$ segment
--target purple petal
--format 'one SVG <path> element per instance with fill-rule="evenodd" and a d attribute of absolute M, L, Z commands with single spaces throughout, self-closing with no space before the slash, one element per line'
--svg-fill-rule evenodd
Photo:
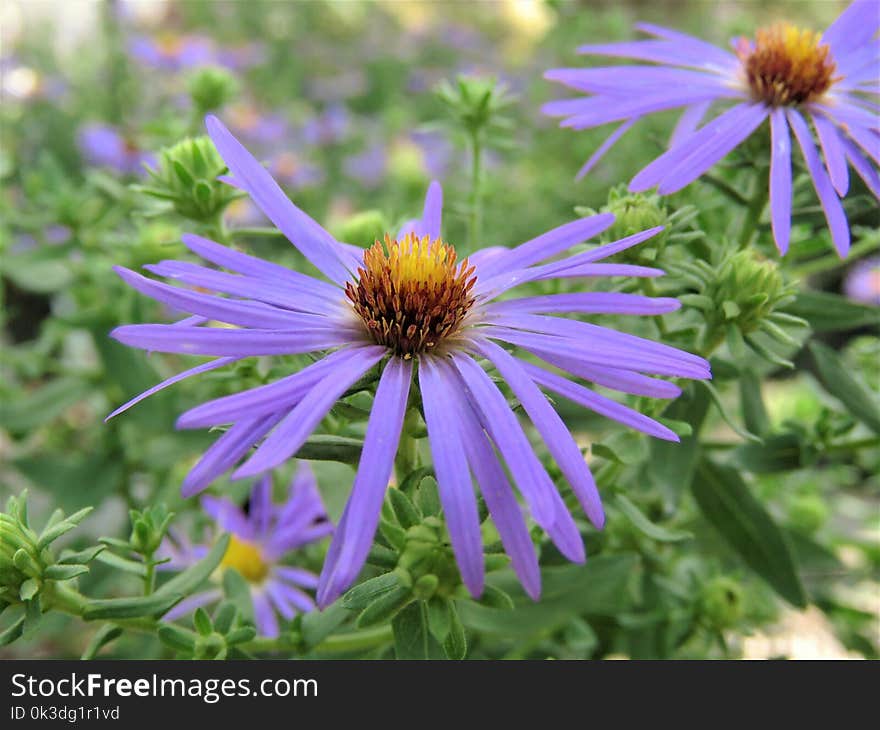
<path fill-rule="evenodd" d="M 204 510 L 217 524 L 223 530 L 234 534 L 244 540 L 251 541 L 256 537 L 254 526 L 239 506 L 224 498 L 219 498 L 208 495 L 201 498 L 201 505 Z"/>
<path fill-rule="evenodd" d="M 192 376 L 213 370 L 235 362 L 236 358 L 223 357 L 202 364 L 177 374 L 169 378 L 141 393 L 124 404 L 105 417 L 104 422 L 106 422 L 148 397 L 162 390 L 167 387 Z"/>
<path fill-rule="evenodd" d="M 582 92 L 592 94 L 628 97 L 634 94 L 647 95 L 657 95 L 657 88 L 675 89 L 675 92 L 714 89 L 718 89 L 729 83 L 727 79 L 717 74 L 676 68 L 639 65 L 587 68 L 561 68 L 549 70 L 544 74 L 544 78 Z"/>
<path fill-rule="evenodd" d="M 349 343 L 357 337 L 353 331 L 336 326 L 315 327 L 296 331 L 191 327 L 158 324 L 123 325 L 110 332 L 110 336 L 124 344 L 141 349 L 184 354 L 225 356 L 241 358 L 262 355 L 302 354 L 337 347 Z"/>
<path fill-rule="evenodd" d="M 455 390 L 459 385 L 449 374 L 439 369 L 431 357 L 421 357 L 419 365 L 419 383 L 428 435 L 441 500 L 453 550 L 464 583 L 473 597 L 480 597 L 484 587 L 484 566 L 479 517 L 470 474 L 459 428 L 460 416 L 456 408 Z"/>
<path fill-rule="evenodd" d="M 287 566 L 278 566 L 273 570 L 284 580 L 298 585 L 305 588 L 314 589 L 318 587 L 318 576 L 310 571 L 305 569 Z"/>
<path fill-rule="evenodd" d="M 639 117 L 634 117 L 629 120 L 622 123 L 600 146 L 579 170 L 575 177 L 576 181 L 583 179 L 621 137 L 638 121 Z"/>
<path fill-rule="evenodd" d="M 598 529 L 604 525 L 605 517 L 597 487 L 585 459 L 565 424 L 517 360 L 500 347 L 488 341 L 477 343 L 477 351 L 491 361 L 520 401 L 576 495 L 586 514 Z"/>
<path fill-rule="evenodd" d="M 348 502 L 330 547 L 320 579 L 318 591 L 318 606 L 325 607 L 337 598 L 355 578 L 361 569 L 369 551 L 378 522 L 382 503 L 391 473 L 406 410 L 412 373 L 412 361 L 393 356 L 389 361 L 380 380 L 369 419 L 360 462 Z"/>
<path fill-rule="evenodd" d="M 256 625 L 259 635 L 269 638 L 277 638 L 280 632 L 276 615 L 267 596 L 263 593 L 258 591 L 253 591 L 252 598 Z"/>
<path fill-rule="evenodd" d="M 641 432 L 666 440 L 676 442 L 680 441 L 679 437 L 667 427 L 633 409 L 629 408 L 562 377 L 531 364 L 524 363 L 525 369 L 536 383 L 561 395 L 593 411 Z"/>
<path fill-rule="evenodd" d="M 646 40 L 607 44 L 585 45 L 576 49 L 579 54 L 627 58 L 665 64 L 690 67 L 727 74 L 737 63 L 736 58 L 713 46 L 716 54 L 724 54 L 715 58 L 715 54 L 709 57 L 704 47 L 706 44 L 690 37 L 688 41 Z M 689 37 L 680 34 L 684 39 Z"/>
<path fill-rule="evenodd" d="M 215 478 L 236 464 L 240 458 L 284 416 L 283 412 L 237 422 L 220 436 L 205 452 L 183 481 L 181 492 L 184 498 L 190 497 L 206 488 Z"/>
<path fill-rule="evenodd" d="M 845 257 L 849 251 L 850 243 L 850 234 L 847 220 L 842 205 L 820 160 L 804 118 L 795 110 L 790 108 L 786 111 L 788 120 L 800 147 L 831 231 L 832 240 L 840 256 Z"/>
<path fill-rule="evenodd" d="M 261 166 L 215 116 L 207 116 L 206 123 L 208 133 L 230 170 L 241 187 L 247 191 L 260 209 L 304 255 L 312 264 L 333 281 L 340 284 L 350 279 L 350 274 L 342 264 L 342 253 L 335 239 L 316 222 L 304 213 L 290 201 L 266 169 Z"/>
<path fill-rule="evenodd" d="M 161 617 L 166 621 L 173 621 L 185 616 L 194 611 L 198 608 L 220 600 L 223 595 L 221 589 L 212 589 L 200 593 L 194 594 L 182 600 Z"/>
<path fill-rule="evenodd" d="M 491 444 L 467 401 L 453 389 L 454 405 L 461 419 L 462 439 L 471 468 L 479 484 L 482 493 L 505 550 L 511 558 L 513 568 L 529 596 L 535 601 L 540 597 L 541 577 L 536 552 L 521 509 L 515 498 L 512 488 Z M 449 368 L 445 362 L 440 362 L 438 368 Z"/>
<path fill-rule="evenodd" d="M 737 67 L 739 63 L 738 58 L 724 49 L 702 40 L 694 36 L 653 24 L 641 22 L 634 25 L 637 30 L 655 36 L 674 43 L 694 54 L 697 58 L 701 57 L 712 60 L 713 64 L 720 68 Z"/>
<path fill-rule="evenodd" d="M 673 148 L 693 134 L 711 106 L 712 101 L 702 101 L 687 107 L 680 117 L 673 131 L 668 144 L 669 148 Z"/>
<path fill-rule="evenodd" d="M 272 514 L 274 508 L 272 498 L 272 480 L 271 475 L 267 474 L 256 481 L 252 488 L 249 500 L 249 520 L 253 527 L 255 534 L 261 538 L 269 537 Z"/>
<path fill-rule="evenodd" d="M 880 200 L 880 173 L 872 166 L 870 162 L 856 145 L 848 139 L 844 138 L 842 142 L 849 160 L 856 171 L 870 191 Z"/>
<path fill-rule="evenodd" d="M 429 186 L 425 200 L 423 214 L 421 220 L 417 221 L 413 228 L 413 232 L 420 237 L 427 235 L 433 240 L 441 237 L 441 226 L 443 199 L 443 195 L 442 188 L 439 182 L 433 181 Z"/>
<path fill-rule="evenodd" d="M 825 32 L 822 37 L 822 42 L 831 46 L 832 54 L 835 58 L 845 59 L 849 53 L 870 43 L 872 39 L 880 30 L 880 13 L 877 6 L 876 0 L 855 0 L 841 14 Z"/>
<path fill-rule="evenodd" d="M 328 355 L 296 373 L 275 382 L 209 401 L 184 412 L 178 419 L 176 426 L 182 429 L 209 427 L 233 422 L 243 419 L 289 409 L 330 372 L 338 366 L 364 357 L 381 356 L 386 349 L 378 346 L 343 348 Z"/>
<path fill-rule="evenodd" d="M 846 158 L 842 146 L 841 138 L 835 127 L 825 116 L 817 114 L 810 114 L 811 118 L 819 140 L 825 162 L 832 184 L 840 197 L 844 197 L 848 191 L 849 183 L 848 168 Z"/>
<path fill-rule="evenodd" d="M 649 297 L 632 294 L 612 292 L 586 292 L 528 297 L 497 302 L 488 306 L 485 311 L 490 314 L 497 312 L 555 313 L 616 314 L 653 315 L 668 313 L 680 309 L 681 305 L 677 298 Z"/>
<path fill-rule="evenodd" d="M 707 171 L 749 136 L 762 124 L 768 114 L 766 106 L 762 104 L 746 105 L 746 110 L 737 126 L 725 128 L 710 139 L 701 142 L 700 147 L 665 175 L 658 186 L 658 191 L 664 195 L 673 193 L 685 187 Z"/>
<path fill-rule="evenodd" d="M 306 613 L 314 610 L 316 607 L 315 601 L 307 594 L 298 588 L 276 580 L 274 580 L 266 584 L 271 597 L 279 602 L 284 601 L 290 607 L 301 612 Z"/>
<path fill-rule="evenodd" d="M 357 356 L 338 364 L 307 393 L 302 399 L 284 418 L 278 426 L 263 442 L 247 462 L 232 475 L 235 479 L 254 476 L 279 465 L 295 454 L 332 407 L 347 390 L 384 356 L 383 352 L 368 353 L 362 349 Z"/>
<path fill-rule="evenodd" d="M 786 255 L 790 240 L 792 197 L 791 142 L 784 111 L 780 107 L 771 111 L 771 144 L 772 148 L 770 168 L 770 194 L 771 222 L 775 242 L 781 255 Z"/>

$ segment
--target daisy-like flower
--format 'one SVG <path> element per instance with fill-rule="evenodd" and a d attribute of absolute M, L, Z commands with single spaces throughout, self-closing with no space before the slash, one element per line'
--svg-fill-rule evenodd
<path fill-rule="evenodd" d="M 844 283 L 844 291 L 847 297 L 854 301 L 880 306 L 880 257 L 876 256 L 857 262 L 846 276 Z"/>
<path fill-rule="evenodd" d="M 333 531 L 317 489 L 316 481 L 309 467 L 302 462 L 290 486 L 287 500 L 281 505 L 273 504 L 271 474 L 260 478 L 251 490 L 247 514 L 237 505 L 225 499 L 206 496 L 201 499 L 202 506 L 221 530 L 232 534 L 229 546 L 220 564 L 220 569 L 235 568 L 248 583 L 254 608 L 256 626 L 261 635 L 273 638 L 279 635 L 278 615 L 289 621 L 299 612 L 308 612 L 315 607 L 314 600 L 303 590 L 317 588 L 318 576 L 308 570 L 281 563 L 289 554 L 305 545 L 322 539 Z M 208 552 L 207 544 L 195 544 L 177 532 L 165 538 L 156 556 L 169 561 L 158 566 L 161 570 L 182 570 L 201 560 Z M 164 616 L 168 620 L 173 620 L 222 598 L 222 590 L 216 588 L 197 593 L 182 601 Z"/>
<path fill-rule="evenodd" d="M 289 200 L 268 173 L 215 117 L 207 118 L 207 128 L 234 180 L 327 280 L 270 263 L 191 234 L 182 239 L 193 252 L 228 272 L 180 261 L 165 261 L 146 269 L 201 291 L 178 288 L 118 267 L 119 275 L 138 291 L 194 317 L 174 324 L 143 324 L 118 327 L 111 335 L 122 343 L 147 350 L 215 356 L 214 360 L 172 377 L 121 407 L 113 415 L 169 384 L 245 357 L 324 352 L 315 363 L 278 381 L 202 404 L 180 415 L 179 428 L 203 428 L 231 424 L 184 479 L 183 494 L 193 495 L 245 458 L 233 473 L 233 479 L 263 474 L 293 456 L 339 399 L 378 365 L 381 371 L 353 487 L 328 553 L 318 592 L 318 604 L 326 607 L 357 577 L 371 546 L 409 403 L 421 403 L 450 539 L 465 585 L 474 596 L 482 593 L 484 574 L 479 516 L 471 479 L 475 476 L 513 566 L 529 594 L 536 598 L 540 589 L 538 563 L 523 516 L 508 479 L 512 476 L 531 514 L 563 554 L 573 561 L 584 561 L 584 548 L 577 526 L 532 447 L 506 397 L 479 362 L 486 360 L 519 400 L 592 522 L 599 527 L 605 522 L 597 488 L 579 447 L 541 390 L 547 390 L 655 437 L 678 440 L 667 427 L 550 369 L 516 358 L 497 342 L 529 352 L 547 365 L 620 392 L 667 398 L 678 396 L 680 388 L 650 375 L 703 379 L 711 376 L 706 360 L 672 347 L 582 321 L 551 316 L 564 313 L 657 315 L 679 309 L 676 299 L 603 292 L 585 292 L 498 300 L 519 284 L 536 281 L 605 276 L 658 277 L 659 269 L 597 262 L 656 235 L 659 226 L 560 260 L 544 263 L 610 227 L 615 219 L 610 213 L 573 221 L 516 247 L 458 261 L 453 247 L 441 237 L 442 189 L 436 181 L 429 186 L 422 216 L 365 251 L 339 242 Z M 235 327 L 200 326 L 212 319 Z"/>
<path fill-rule="evenodd" d="M 591 96 L 552 102 L 543 107 L 546 114 L 566 117 L 561 126 L 581 130 L 615 122 L 622 122 L 579 171 L 582 177 L 641 117 L 664 110 L 684 108 L 667 151 L 634 176 L 629 189 L 637 193 L 656 186 L 661 194 L 675 193 L 697 179 L 757 130 L 769 118 L 772 145 L 769 188 L 772 232 L 780 253 L 785 254 L 789 246 L 792 208 L 791 131 L 797 141 L 827 220 L 834 245 L 842 257 L 849 251 L 850 233 L 841 200 L 848 193 L 850 164 L 874 195 L 880 198 L 880 119 L 876 99 L 880 89 L 877 70 L 880 63 L 880 15 L 876 0 L 855 0 L 822 35 L 784 23 L 757 31 L 755 40 L 737 39 L 732 53 L 685 34 L 646 23 L 635 27 L 654 37 L 650 40 L 585 46 L 578 49 L 582 54 L 618 57 L 657 64 L 550 70 L 545 77 Z M 698 129 L 713 105 L 729 103 L 734 105 Z M 810 123 L 818 138 L 820 150 L 814 143 Z"/>
<path fill-rule="evenodd" d="M 155 165 L 155 155 L 143 150 L 117 129 L 109 125 L 95 123 L 85 124 L 79 132 L 77 141 L 81 152 L 89 164 L 110 168 L 123 175 L 132 175 L 143 174 L 145 164 Z"/>

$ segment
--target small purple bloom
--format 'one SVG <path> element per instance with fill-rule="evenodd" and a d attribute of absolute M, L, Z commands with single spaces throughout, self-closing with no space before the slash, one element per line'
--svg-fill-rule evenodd
<path fill-rule="evenodd" d="M 78 134 L 78 146 L 86 161 L 91 165 L 110 168 L 124 175 L 132 175 L 143 174 L 143 164 L 155 165 L 155 157 L 151 153 L 143 151 L 115 128 L 109 125 L 95 123 L 85 125 Z"/>
<path fill-rule="evenodd" d="M 421 151 L 426 171 L 431 179 L 443 179 L 448 171 L 454 152 L 454 147 L 444 134 L 434 131 L 415 131 L 410 134 L 410 138 Z"/>
<path fill-rule="evenodd" d="M 202 506 L 213 519 L 220 530 L 231 534 L 230 544 L 221 562 L 221 569 L 235 568 L 249 584 L 258 633 L 274 639 L 279 633 L 278 615 L 289 621 L 299 612 L 308 612 L 316 606 L 304 589 L 316 589 L 319 577 L 308 570 L 287 565 L 282 562 L 291 552 L 325 537 L 333 531 L 317 489 L 316 481 L 308 465 L 301 463 L 289 490 L 288 498 L 281 506 L 273 503 L 271 474 L 261 477 L 252 488 L 246 512 L 229 500 L 208 496 L 202 497 Z M 182 570 L 202 559 L 208 553 L 208 546 L 194 543 L 178 533 L 171 533 L 157 551 L 158 558 L 170 560 L 159 567 L 163 570 Z M 166 620 L 173 620 L 220 599 L 223 593 L 218 589 L 211 589 L 188 597 L 165 615 Z"/>
<path fill-rule="evenodd" d="M 670 141 L 669 150 L 640 171 L 630 183 L 630 191 L 639 192 L 656 187 L 661 194 L 671 194 L 690 184 L 737 147 L 769 119 L 771 146 L 769 191 L 773 237 L 781 254 L 786 254 L 790 239 L 792 203 L 791 132 L 799 147 L 830 228 L 832 240 L 841 258 L 848 255 L 851 235 L 841 200 L 848 193 L 850 165 L 873 194 L 880 199 L 880 116 L 878 112 L 880 49 L 880 15 L 876 0 L 855 0 L 822 35 L 784 24 L 757 31 L 755 41 L 737 39 L 733 53 L 686 34 L 642 22 L 635 27 L 653 38 L 648 40 L 583 46 L 578 49 L 581 54 L 617 57 L 656 64 L 584 68 L 560 68 L 546 72 L 545 77 L 589 96 L 549 102 L 542 110 L 548 115 L 566 117 L 561 126 L 581 130 L 612 123 L 620 124 L 579 171 L 579 179 L 642 117 L 668 109 L 684 109 Z M 734 104 L 700 127 L 713 105 Z"/>
<path fill-rule="evenodd" d="M 132 57 L 144 66 L 156 69 L 176 71 L 195 67 L 212 63 L 216 58 L 214 47 L 210 39 L 199 36 L 172 34 L 159 35 L 155 37 L 135 36 L 129 40 L 129 51 Z"/>
<path fill-rule="evenodd" d="M 872 257 L 856 263 L 848 273 L 844 282 L 844 291 L 847 297 L 854 301 L 880 306 L 880 257 Z"/>
<path fill-rule="evenodd" d="M 117 273 L 136 290 L 194 317 L 174 324 L 141 324 L 118 327 L 111 335 L 120 342 L 146 350 L 216 357 L 155 386 L 117 409 L 109 418 L 170 384 L 246 357 L 322 353 L 312 364 L 275 382 L 204 403 L 179 416 L 178 428 L 209 428 L 231 423 L 184 479 L 183 495 L 193 496 L 230 469 L 234 479 L 264 474 L 294 456 L 339 399 L 368 372 L 377 371 L 378 383 L 352 490 L 328 553 L 318 589 L 318 605 L 328 606 L 357 578 L 370 549 L 391 474 L 412 387 L 418 389 L 451 544 L 465 585 L 475 597 L 483 593 L 484 568 L 479 515 L 472 484 L 476 479 L 517 575 L 532 598 L 540 594 L 540 571 L 524 515 L 508 476 L 515 482 L 531 516 L 569 560 L 582 563 L 586 556 L 578 527 L 530 443 L 515 412 L 482 364 L 495 371 L 522 405 L 590 520 L 600 528 L 605 518 L 595 481 L 578 445 L 542 391 L 549 391 L 651 436 L 677 442 L 678 438 L 668 427 L 575 381 L 581 379 L 626 393 L 663 398 L 678 397 L 681 388 L 651 375 L 700 379 L 712 377 L 707 360 L 663 344 L 557 314 L 659 315 L 679 309 L 678 300 L 615 292 L 578 292 L 498 300 L 524 282 L 609 276 L 654 277 L 664 273 L 657 268 L 598 262 L 658 234 L 660 226 L 568 257 L 559 256 L 611 227 L 615 217 L 608 213 L 575 220 L 508 250 L 481 250 L 462 263 L 441 236 L 442 190 L 438 182 L 429 185 L 422 215 L 366 251 L 341 243 L 290 201 L 270 175 L 214 116 L 207 118 L 208 131 L 233 178 L 324 278 L 304 274 L 191 234 L 183 236 L 184 245 L 219 269 L 176 260 L 145 267 L 152 273 L 185 286 L 173 286 L 117 266 Z M 543 367 L 511 354 L 508 349 L 538 357 Z M 224 322 L 232 327 L 204 327 L 208 321 Z"/>
<path fill-rule="evenodd" d="M 371 145 L 362 152 L 346 157 L 343 163 L 344 172 L 349 177 L 362 183 L 365 187 L 374 188 L 381 184 L 386 174 L 388 161 L 388 153 L 384 144 L 376 143 Z"/>
<path fill-rule="evenodd" d="M 325 146 L 337 144 L 346 138 L 349 133 L 351 125 L 350 116 L 345 106 L 341 104 L 333 104 L 322 112 L 307 120 L 302 129 L 302 135 L 305 142 L 311 145 Z"/>

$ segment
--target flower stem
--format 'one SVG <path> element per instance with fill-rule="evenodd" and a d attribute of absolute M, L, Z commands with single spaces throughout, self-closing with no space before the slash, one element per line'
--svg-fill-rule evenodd
<path fill-rule="evenodd" d="M 753 193 L 749 201 L 748 206 L 744 214 L 742 227 L 738 241 L 738 248 L 741 250 L 746 248 L 751 242 L 769 198 L 769 187 L 761 178 L 756 178 Z"/>
<path fill-rule="evenodd" d="M 483 149 L 480 129 L 474 129 L 470 136 L 471 162 L 471 191 L 469 233 L 469 251 L 474 251 L 480 246 L 481 240 L 482 212 L 482 159 Z"/>

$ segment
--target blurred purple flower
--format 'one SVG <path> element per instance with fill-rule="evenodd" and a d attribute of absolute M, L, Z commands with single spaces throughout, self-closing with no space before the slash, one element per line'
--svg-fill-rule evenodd
<path fill-rule="evenodd" d="M 289 621 L 298 613 L 311 611 L 315 606 L 314 600 L 302 589 L 316 589 L 319 578 L 310 571 L 281 563 L 293 551 L 330 535 L 333 530 L 320 497 L 314 476 L 308 465 L 302 461 L 289 488 L 287 500 L 281 505 L 273 504 L 271 475 L 264 476 L 255 483 L 250 494 L 247 512 L 229 500 L 207 496 L 201 499 L 203 508 L 213 519 L 220 530 L 231 534 L 231 541 L 219 567 L 236 569 L 249 584 L 257 628 L 260 635 L 271 638 L 279 636 L 278 615 Z M 202 559 L 209 549 L 207 545 L 194 544 L 179 534 L 172 534 L 160 547 L 156 557 L 171 559 L 159 567 L 164 570 L 182 570 Z M 223 592 L 218 588 L 197 593 L 181 601 L 163 617 L 167 620 L 174 620 L 188 614 L 197 608 L 220 600 Z"/>
<path fill-rule="evenodd" d="M 124 175 L 134 175 L 143 174 L 143 164 L 154 165 L 156 160 L 153 154 L 142 150 L 134 144 L 117 129 L 109 125 L 98 123 L 85 124 L 80 130 L 77 139 L 80 151 L 89 164 L 112 169 Z"/>
<path fill-rule="evenodd" d="M 426 171 L 429 177 L 440 179 L 445 177 L 450 165 L 454 152 L 454 147 L 445 134 L 435 131 L 417 131 L 410 133 L 410 138 L 421 151 Z"/>
<path fill-rule="evenodd" d="M 208 38 L 199 36 L 168 33 L 153 37 L 147 36 L 134 36 L 129 39 L 129 51 L 132 57 L 146 67 L 165 70 L 180 70 L 208 64 L 217 60 L 213 42 Z"/>
<path fill-rule="evenodd" d="M 346 157 L 343 162 L 343 170 L 347 176 L 359 182 L 367 188 L 376 188 L 384 179 L 387 171 L 388 159 L 388 151 L 383 143 L 374 143 L 362 152 Z"/>
<path fill-rule="evenodd" d="M 880 306 L 880 256 L 875 256 L 856 263 L 847 274 L 844 283 L 844 293 L 851 300 L 868 304 Z"/>
<path fill-rule="evenodd" d="M 343 104 L 333 104 L 322 112 L 315 115 L 306 121 L 301 131 L 303 139 L 307 144 L 321 146 L 337 144 L 346 138 L 350 131 L 351 122 L 349 113 Z"/>

